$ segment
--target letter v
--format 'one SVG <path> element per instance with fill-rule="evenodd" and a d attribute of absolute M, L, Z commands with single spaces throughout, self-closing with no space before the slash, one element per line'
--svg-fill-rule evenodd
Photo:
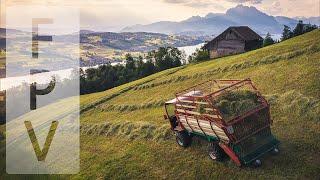
<path fill-rule="evenodd" d="M 46 158 L 48 152 L 56 130 L 58 125 L 58 121 L 53 121 L 51 124 L 51 126 L 44 145 L 43 149 L 41 150 L 36 136 L 34 130 L 30 121 L 25 121 L 25 126 L 28 132 L 30 140 L 33 146 L 33 148 L 37 157 L 38 161 L 44 161 Z"/>

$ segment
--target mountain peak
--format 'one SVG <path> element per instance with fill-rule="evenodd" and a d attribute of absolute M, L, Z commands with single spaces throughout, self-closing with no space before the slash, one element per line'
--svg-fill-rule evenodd
<path fill-rule="evenodd" d="M 123 30 L 123 31 L 136 32 L 140 31 L 149 32 L 157 32 L 169 34 L 194 34 L 199 32 L 203 35 L 217 35 L 224 31 L 227 28 L 231 26 L 248 26 L 255 31 L 261 34 L 265 34 L 268 32 L 273 34 L 277 34 L 282 33 L 283 25 L 287 25 L 291 27 L 296 26 L 297 20 L 292 18 L 284 17 L 276 17 L 267 14 L 253 6 L 247 6 L 240 4 L 230 9 L 225 13 L 209 13 L 204 17 L 197 16 L 193 16 L 186 20 L 179 22 L 159 22 L 146 25 L 138 26 L 132 26 Z M 306 23 L 310 22 L 312 24 L 320 24 L 320 17 L 316 17 L 314 18 L 309 18 L 305 20 L 303 19 Z"/>
<path fill-rule="evenodd" d="M 245 6 L 241 4 L 233 8 L 231 8 L 228 10 L 227 10 L 226 14 L 233 14 L 240 15 L 238 14 L 243 15 L 248 13 L 265 14 L 263 13 L 253 6 Z"/>
<path fill-rule="evenodd" d="M 191 17 L 184 21 L 189 22 L 197 21 L 202 19 L 202 17 L 198 16 L 193 16 Z"/>
<path fill-rule="evenodd" d="M 215 17 L 225 15 L 222 13 L 209 13 L 204 17 L 208 19 L 209 18 L 214 18 Z"/>

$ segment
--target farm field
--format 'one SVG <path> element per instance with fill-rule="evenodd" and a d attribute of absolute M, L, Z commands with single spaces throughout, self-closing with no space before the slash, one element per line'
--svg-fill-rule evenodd
<path fill-rule="evenodd" d="M 45 175 L 23 176 L 33 179 L 138 179 L 215 179 L 219 178 L 230 179 L 320 179 L 320 173 L 320 83 L 319 78 L 320 60 L 320 29 L 271 46 L 239 55 L 226 57 L 167 70 L 150 76 L 103 92 L 80 96 L 81 108 L 81 169 L 79 174 L 54 176 Z M 257 169 L 245 167 L 237 168 L 230 159 L 220 163 L 211 161 L 207 155 L 205 142 L 195 138 L 190 148 L 184 149 L 177 146 L 168 124 L 163 118 L 164 111 L 163 106 L 165 101 L 174 98 L 174 93 L 198 83 L 212 79 L 245 79 L 250 77 L 257 87 L 268 100 L 271 105 L 271 114 L 274 122 L 272 128 L 273 133 L 281 142 L 279 155 L 263 158 L 261 167 Z M 2 137 L 0 160 L 0 179 L 17 178 L 17 175 L 9 175 L 5 173 L 4 141 Z M 0 126 L 0 132 L 4 133 L 4 126 Z"/>

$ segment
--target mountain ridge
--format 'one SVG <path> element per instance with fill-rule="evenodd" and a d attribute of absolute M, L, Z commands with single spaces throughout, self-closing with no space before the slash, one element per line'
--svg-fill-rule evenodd
<path fill-rule="evenodd" d="M 313 17 L 307 18 L 299 17 L 296 19 L 283 16 L 275 16 L 269 15 L 259 10 L 253 6 L 247 6 L 239 5 L 229 9 L 224 13 L 208 13 L 205 17 L 197 16 L 193 16 L 185 20 L 179 22 L 169 21 L 160 21 L 145 25 L 139 24 L 133 26 L 129 26 L 122 29 L 121 32 L 159 32 L 167 34 L 190 34 L 188 33 L 197 34 L 198 31 L 199 34 L 212 35 L 216 35 L 220 33 L 225 29 L 230 26 L 238 26 L 245 25 L 250 27 L 254 30 L 260 34 L 272 33 L 273 34 L 281 34 L 284 25 L 289 25 L 292 29 L 300 19 L 312 24 L 320 25 L 320 17 Z"/>

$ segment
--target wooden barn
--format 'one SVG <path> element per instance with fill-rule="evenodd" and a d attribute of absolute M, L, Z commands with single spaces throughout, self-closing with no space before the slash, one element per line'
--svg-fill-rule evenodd
<path fill-rule="evenodd" d="M 230 27 L 211 41 L 204 45 L 203 49 L 208 50 L 210 55 L 210 58 L 215 58 L 229 55 L 242 53 L 262 47 L 263 39 L 263 38 L 247 26 L 238 26 L 236 27 Z"/>

